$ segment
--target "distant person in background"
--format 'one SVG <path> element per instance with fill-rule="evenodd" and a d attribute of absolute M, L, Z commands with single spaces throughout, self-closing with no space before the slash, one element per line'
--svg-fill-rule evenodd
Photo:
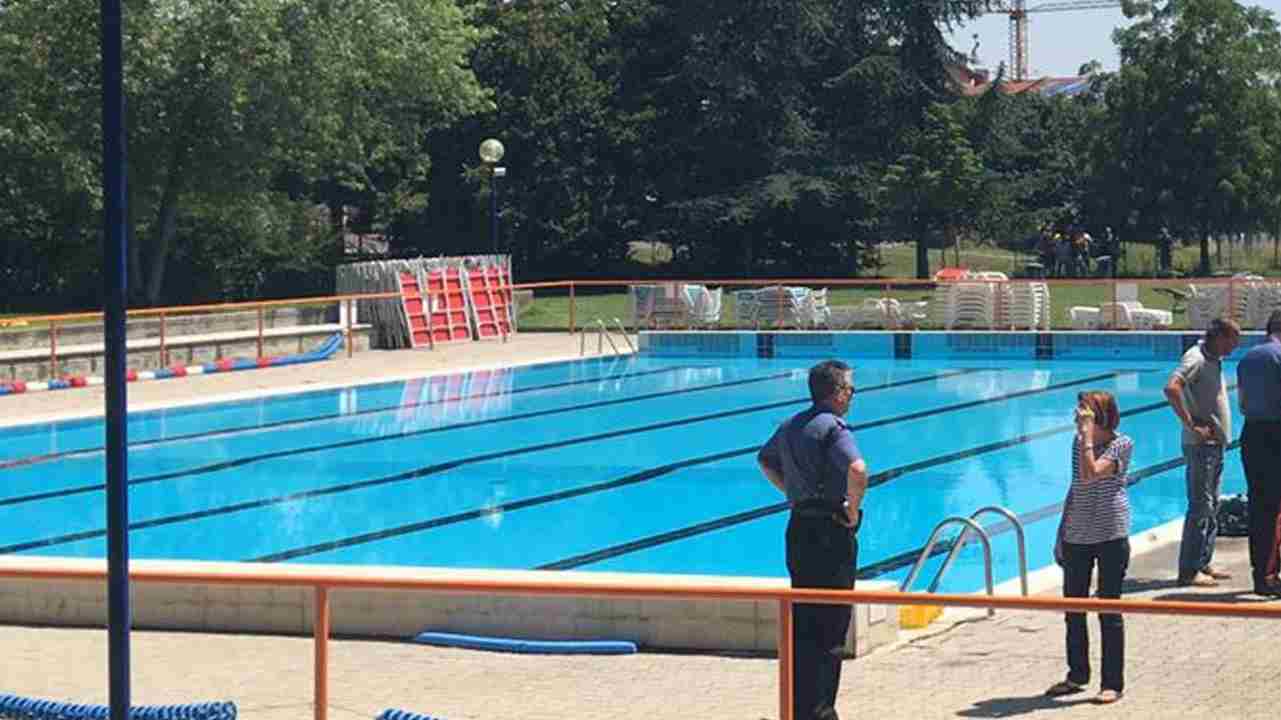
<path fill-rule="evenodd" d="M 1065 232 L 1057 232 L 1055 236 L 1055 262 L 1056 268 L 1055 275 L 1059 277 L 1067 277 L 1071 275 L 1072 269 L 1072 257 L 1073 251 L 1070 239 Z"/>
<path fill-rule="evenodd" d="M 1177 580 L 1180 585 L 1209 587 L 1232 577 L 1229 573 L 1212 565 L 1218 530 L 1217 520 L 1225 449 L 1231 437 L 1231 416 L 1221 362 L 1238 346 L 1240 327 L 1233 320 L 1217 318 L 1211 321 L 1202 341 L 1185 352 L 1179 365 L 1172 374 L 1164 390 L 1166 398 L 1182 425 L 1182 449 L 1186 464 L 1187 511 L 1184 520 L 1178 564 Z"/>
<path fill-rule="evenodd" d="M 1159 271 L 1163 273 L 1171 272 L 1172 266 L 1173 238 L 1167 227 L 1162 227 L 1159 232 L 1158 240 L 1159 262 Z"/>
<path fill-rule="evenodd" d="M 1241 459 L 1247 482 L 1249 533 L 1249 552 L 1255 593 L 1266 596 L 1281 596 L 1281 581 L 1278 577 L 1278 513 L 1281 508 L 1281 311 L 1272 311 L 1266 325 L 1267 337 L 1248 351 L 1237 365 L 1238 398 L 1245 421 L 1241 437 Z"/>
<path fill-rule="evenodd" d="M 1071 457 L 1072 475 L 1058 531 L 1054 555 L 1064 574 L 1063 593 L 1065 597 L 1088 598 L 1095 565 L 1099 574 L 1097 597 L 1119 599 L 1130 556 L 1130 513 L 1126 477 L 1132 453 L 1132 440 L 1117 431 L 1120 414 L 1113 395 L 1100 391 L 1080 393 L 1075 414 L 1076 428 Z M 1124 636 L 1123 615 L 1103 612 L 1098 615 L 1102 639 L 1101 691 L 1094 697 L 1096 703 L 1109 704 L 1120 699 L 1124 690 Z M 1067 678 L 1047 688 L 1046 695 L 1061 696 L 1082 691 L 1090 682 L 1089 643 L 1084 612 L 1067 612 L 1066 619 Z"/>
<path fill-rule="evenodd" d="M 792 510 L 786 532 L 786 558 L 793 588 L 853 589 L 857 564 L 857 532 L 862 520 L 861 504 L 867 487 L 867 467 L 843 418 L 848 413 L 854 393 L 853 370 L 843 362 L 831 360 L 816 364 L 808 374 L 812 406 L 783 423 L 758 453 L 758 463 L 767 480 L 786 495 Z M 844 644 L 851 616 L 850 605 L 798 604 L 794 606 L 794 717 L 798 720 L 838 720 L 835 703 L 840 680 Z"/>
<path fill-rule="evenodd" d="M 1055 237 L 1052 225 L 1047 224 L 1041 227 L 1038 248 L 1039 259 L 1044 271 L 1048 275 L 1055 275 Z"/>

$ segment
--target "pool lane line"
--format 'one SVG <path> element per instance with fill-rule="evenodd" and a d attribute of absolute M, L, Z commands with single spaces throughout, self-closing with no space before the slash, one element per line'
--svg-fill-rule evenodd
<path fill-rule="evenodd" d="M 790 378 L 794 374 L 790 371 L 688 388 L 625 397 L 465 422 L 391 434 L 358 438 L 320 445 L 249 455 L 212 464 L 130 479 L 128 485 L 133 486 L 221 471 L 265 461 L 312 453 L 344 449 L 379 442 L 390 441 L 499 423 L 530 419 L 645 400 Z M 807 402 L 806 398 L 780 401 L 728 411 L 591 436 L 564 443 L 570 444 L 669 427 Z M 9 506 L 93 492 L 103 489 L 103 484 L 95 483 L 0 499 L 0 507 Z M 977 372 L 981 370 L 955 370 L 914 379 L 903 384 Z M 556 443 L 529 446 L 535 449 L 544 449 L 561 446 Z M 523 447 L 497 454 L 520 454 L 529 451 Z M 897 386 L 891 383 L 874 389 Z M 494 459 L 493 454 L 486 454 L 485 459 Z"/>
<path fill-rule="evenodd" d="M 502 451 L 496 451 L 426 466 L 384 477 L 329 486 L 277 496 L 131 523 L 128 530 L 142 529 L 286 503 L 309 498 L 335 494 L 425 477 L 466 465 L 567 446 L 749 413 L 781 405 L 794 404 L 799 401 L 785 402 L 731 410 L 645 426 L 607 432 Z M 106 529 L 95 529 L 14 544 L 0 547 L 0 555 L 53 546 L 70 542 L 104 536 Z M 950 371 L 864 388 L 863 393 L 915 384 L 980 371 L 980 369 Z M 130 485 L 141 483 L 144 479 L 130 480 Z M 166 478 L 145 480 L 151 482 Z"/>
<path fill-rule="evenodd" d="M 690 369 L 700 369 L 706 366 L 688 365 L 679 365 L 659 369 L 579 380 L 565 381 L 510 390 L 465 395 L 354 411 L 275 421 L 248 426 L 233 427 L 195 433 L 187 433 L 129 443 L 129 449 L 147 447 L 165 443 L 267 430 L 296 425 L 395 411 L 407 408 L 446 404 L 493 397 L 508 396 L 538 391 L 667 373 Z M 97 446 L 0 461 L 0 471 L 72 457 L 102 453 L 103 446 Z"/>
<path fill-rule="evenodd" d="M 553 570 L 567 570 L 715 531 L 787 511 L 790 507 L 789 502 L 783 501 L 623 543 L 538 566 L 534 569 Z M 905 474 L 1019 445 L 1075 430 L 1074 423 L 1054 427 L 904 465 L 869 476 L 869 489 L 881 485 Z M 1123 417 L 1154 411 L 1168 406 L 1168 402 L 1163 401 L 1142 406 L 1122 413 Z"/>
<path fill-rule="evenodd" d="M 872 579 L 908 566 L 915 564 L 924 550 L 924 545 L 858 568 L 857 579 Z M 1135 485 L 1150 477 L 1170 471 L 1186 464 L 1186 460 L 1181 456 L 1145 467 L 1127 476 L 1127 488 Z M 1060 514 L 1064 506 L 1064 502 L 1060 501 L 1017 515 L 1019 522 L 1025 526 L 1037 521 Z M 1013 529 L 1013 525 L 1006 519 L 983 527 L 990 539 Z M 959 538 L 959 534 L 939 541 L 929 555 L 933 557 L 949 552 Z M 1225 446 L 1225 453 L 1235 451 L 1240 446 L 1240 441 L 1234 441 Z M 977 537 L 969 542 L 978 542 Z"/>
<path fill-rule="evenodd" d="M 500 513 L 528 508 L 644 482 L 686 468 L 758 452 L 761 446 L 754 445 L 688 459 L 652 468 L 611 480 L 586 485 L 546 494 L 402 525 L 252 558 L 248 562 L 277 562 L 410 534 Z M 1015 397 L 1051 391 L 1099 380 L 1101 376 L 1093 376 L 1045 387 L 1018 391 L 986 399 L 971 401 L 873 420 L 850 426 L 853 432 L 965 409 L 978 405 L 1004 401 Z M 1104 375 L 1110 377 L 1126 374 L 1125 370 Z"/>
<path fill-rule="evenodd" d="M 246 456 L 208 465 L 137 478 L 130 481 L 129 485 L 142 484 L 217 471 L 292 455 L 326 451 L 386 440 L 394 440 L 421 435 L 454 430 L 501 422 L 520 420 L 681 394 L 771 381 L 793 377 L 793 373 L 789 371 L 769 375 L 679 389 L 619 398 L 583 404 L 476 420 L 393 434 L 360 438 L 323 445 L 304 447 Z M 76 486 L 38 493 L 0 498 L 0 507 L 68 496 L 101 490 L 104 486 L 100 483 Z M 391 408 L 380 412 L 387 412 L 398 408 Z"/>

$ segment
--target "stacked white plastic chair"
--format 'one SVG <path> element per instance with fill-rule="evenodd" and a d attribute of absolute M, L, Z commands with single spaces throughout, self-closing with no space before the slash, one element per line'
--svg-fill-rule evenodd
<path fill-rule="evenodd" d="M 689 317 L 692 324 L 705 327 L 719 324 L 721 313 L 723 288 L 712 290 L 700 285 L 689 285 L 686 292 L 692 299 L 692 303 L 688 310 Z"/>
<path fill-rule="evenodd" d="M 830 322 L 841 327 L 874 328 L 878 329 L 901 326 L 903 318 L 902 308 L 898 299 L 883 298 L 867 298 L 859 305 L 843 308 L 839 314 L 833 308 Z"/>
<path fill-rule="evenodd" d="M 691 321 L 690 311 L 692 304 L 690 286 L 675 283 L 630 285 L 628 301 L 633 327 L 687 326 Z"/>
<path fill-rule="evenodd" d="M 810 290 L 804 295 L 801 308 L 801 321 L 810 327 L 829 327 L 831 320 L 831 310 L 828 304 L 828 289 Z"/>
<path fill-rule="evenodd" d="M 1212 319 L 1224 316 L 1226 307 L 1226 287 L 1218 285 L 1200 285 L 1188 284 L 1187 314 L 1189 327 L 1195 330 L 1204 330 Z"/>
<path fill-rule="evenodd" d="M 1247 302 L 1247 306 L 1244 323 L 1246 328 L 1255 329 L 1264 329 L 1271 313 L 1281 309 L 1281 283 L 1259 282 L 1253 282 Z"/>
<path fill-rule="evenodd" d="M 758 290 L 747 289 L 733 292 L 734 304 L 734 315 L 735 325 L 739 327 L 752 327 L 756 325 L 760 304 L 757 298 Z"/>
<path fill-rule="evenodd" d="M 1001 306 L 1001 326 L 1017 329 L 1040 330 L 1049 330 L 1051 311 L 1049 286 L 1045 283 L 1031 283 L 1017 282 L 1006 285 Z"/>
<path fill-rule="evenodd" d="M 808 327 L 812 325 L 808 296 L 811 290 L 801 287 L 769 286 L 756 291 L 756 300 L 758 306 L 755 318 L 755 325 L 762 328 L 775 327 Z"/>
<path fill-rule="evenodd" d="M 998 326 L 998 295 L 1006 277 L 1003 273 L 984 272 L 968 275 L 965 280 L 942 282 L 937 285 L 930 306 L 931 321 L 949 330 L 959 328 L 987 329 Z"/>
<path fill-rule="evenodd" d="M 1246 327 L 1252 327 L 1252 319 L 1258 310 L 1251 307 L 1254 301 L 1254 290 L 1260 283 L 1251 278 L 1244 282 L 1234 282 L 1231 287 L 1226 283 L 1188 285 L 1187 315 L 1190 328 L 1200 330 L 1206 329 L 1212 319 L 1232 316 L 1244 322 Z M 1266 294 L 1260 297 L 1260 303 L 1265 302 Z"/>

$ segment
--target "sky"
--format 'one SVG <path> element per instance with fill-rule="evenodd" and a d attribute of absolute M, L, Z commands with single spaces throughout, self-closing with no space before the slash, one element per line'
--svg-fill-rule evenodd
<path fill-rule="evenodd" d="M 1112 30 L 1127 23 L 1119 8 L 1042 13 L 1029 13 L 1029 65 L 1032 77 L 1075 75 L 1081 65 L 1091 60 L 1099 60 L 1106 70 L 1115 70 L 1120 62 L 1112 41 Z M 968 54 L 974 45 L 974 34 L 978 35 L 980 58 L 994 73 L 1001 61 L 1009 61 L 1009 21 L 1007 15 L 993 14 L 984 16 L 954 31 L 949 39 L 953 47 Z M 1251 0 L 1243 4 L 1266 8 L 1281 19 L 1281 0 Z M 1029 0 L 1028 7 L 1034 7 L 1048 0 Z"/>

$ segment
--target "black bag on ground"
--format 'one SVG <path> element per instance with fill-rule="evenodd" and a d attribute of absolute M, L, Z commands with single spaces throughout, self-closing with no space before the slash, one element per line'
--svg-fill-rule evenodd
<path fill-rule="evenodd" d="M 1220 498 L 1217 521 L 1219 536 L 1242 537 L 1249 535 L 1248 518 L 1248 502 L 1246 496 L 1239 494 Z"/>

